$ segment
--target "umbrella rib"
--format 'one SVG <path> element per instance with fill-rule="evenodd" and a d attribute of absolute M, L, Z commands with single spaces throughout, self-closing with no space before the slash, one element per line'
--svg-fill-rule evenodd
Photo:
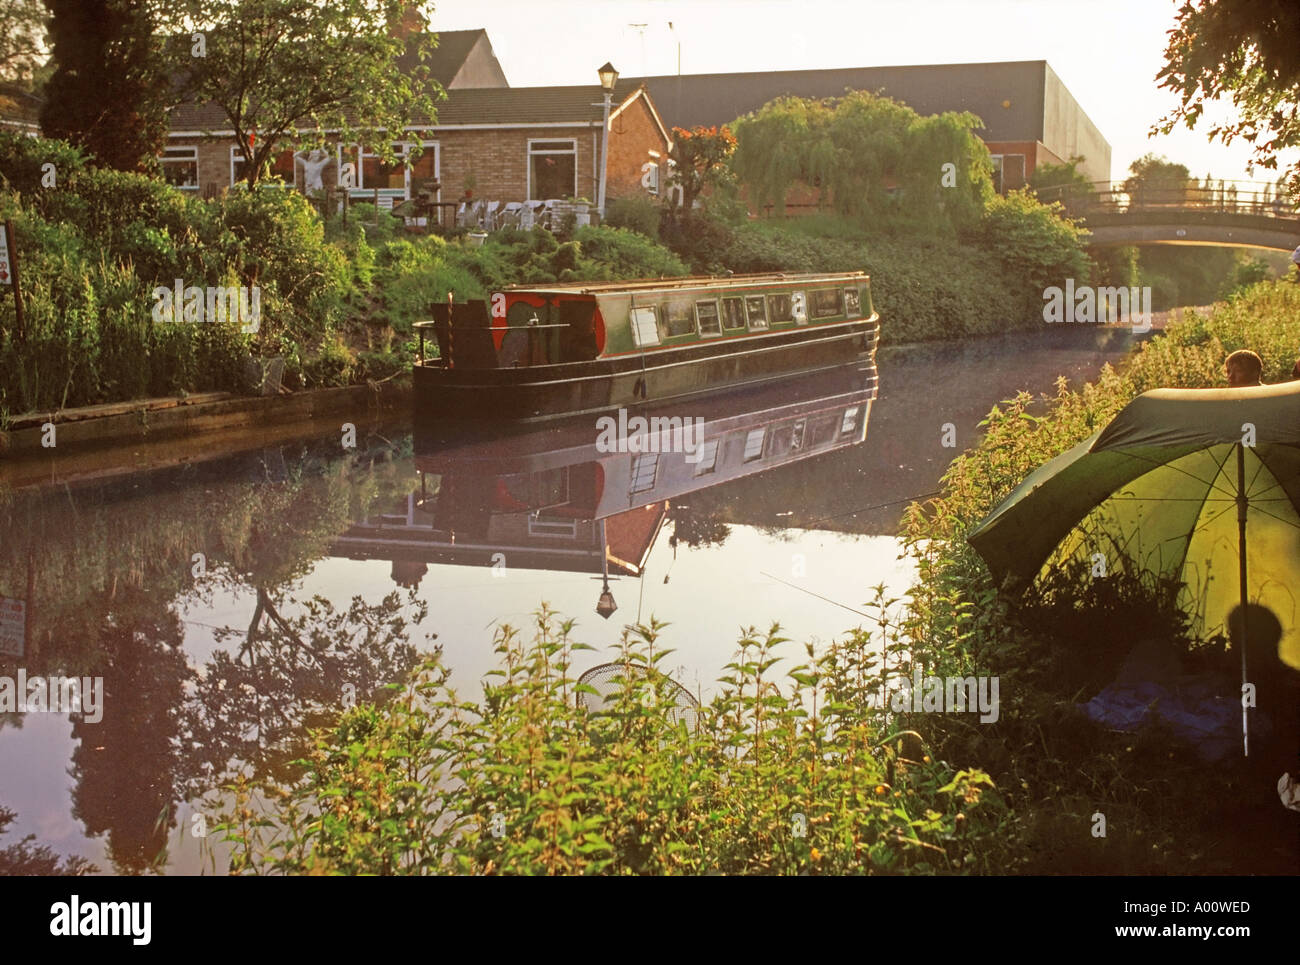
<path fill-rule="evenodd" d="M 1211 489 L 1217 489 L 1215 482 L 1223 474 L 1223 469 L 1232 453 L 1232 447 L 1229 447 L 1223 461 L 1219 464 L 1213 481 L 1207 482 L 1207 489 L 1201 500 L 1201 507 L 1192 519 L 1196 520 L 1204 517 Z M 1194 526 L 1183 546 L 1181 558 L 1178 563 L 1178 567 L 1181 572 L 1186 566 L 1188 555 L 1194 535 L 1204 526 L 1208 526 L 1217 516 L 1205 520 L 1202 526 Z M 1226 494 L 1232 498 L 1232 505 L 1235 505 L 1236 494 L 1230 492 Z M 1219 515 L 1226 513 L 1230 507 L 1226 506 L 1220 511 Z"/>
<path fill-rule="evenodd" d="M 1299 530 L 1300 530 L 1300 523 L 1295 522 L 1262 509 L 1259 509 L 1254 501 L 1251 500 L 1250 507 L 1257 510 L 1261 514 Z"/>
<path fill-rule="evenodd" d="M 1222 473 L 1223 468 L 1231 454 L 1231 447 L 1223 462 L 1219 463 L 1213 478 L 1205 479 L 1185 469 L 1167 461 L 1163 462 L 1141 456 L 1135 453 L 1121 450 L 1123 454 L 1136 461 L 1146 463 L 1155 468 L 1166 468 L 1183 474 L 1197 482 L 1205 485 L 1210 489 L 1216 490 L 1231 498 L 1235 499 L 1235 493 L 1216 485 L 1216 481 Z M 1200 449 L 1192 452 L 1203 451 L 1208 453 L 1208 449 Z"/>

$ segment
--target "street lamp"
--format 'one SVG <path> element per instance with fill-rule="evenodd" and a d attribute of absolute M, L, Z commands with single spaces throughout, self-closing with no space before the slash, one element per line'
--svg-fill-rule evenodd
<path fill-rule="evenodd" d="M 600 539 L 602 558 L 603 589 L 596 607 L 596 613 L 605 619 L 609 618 L 617 609 L 608 581 L 608 545 L 606 539 L 606 532 L 605 521 L 602 517 L 600 521 Z"/>
<path fill-rule="evenodd" d="M 597 71 L 604 94 L 603 101 L 603 122 L 597 207 L 601 222 L 603 223 L 605 213 L 607 158 L 609 123 L 613 91 L 618 79 L 618 71 L 608 62 Z"/>

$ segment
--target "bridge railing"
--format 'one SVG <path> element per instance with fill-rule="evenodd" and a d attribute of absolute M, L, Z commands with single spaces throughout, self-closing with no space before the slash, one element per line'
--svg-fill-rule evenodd
<path fill-rule="evenodd" d="M 1240 181 L 1129 181 L 1095 182 L 1088 184 L 1070 184 L 1040 189 L 1036 193 L 1042 201 L 1061 201 L 1069 214 L 1085 217 L 1090 214 L 1122 214 L 1140 211 L 1185 210 L 1254 215 L 1279 218 L 1295 218 L 1300 216 L 1300 206 L 1295 199 L 1277 191 L 1277 186 L 1270 182 Z"/>

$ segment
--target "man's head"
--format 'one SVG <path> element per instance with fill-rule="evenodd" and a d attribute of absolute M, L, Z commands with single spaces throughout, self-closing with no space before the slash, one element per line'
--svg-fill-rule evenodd
<path fill-rule="evenodd" d="M 1235 387 L 1256 386 L 1261 384 L 1262 361 L 1257 354 L 1249 350 L 1238 350 L 1230 354 L 1225 360 L 1224 369 L 1229 387 Z"/>

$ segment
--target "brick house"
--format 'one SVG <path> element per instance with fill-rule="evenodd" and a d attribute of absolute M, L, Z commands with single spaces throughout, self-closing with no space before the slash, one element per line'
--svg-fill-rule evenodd
<path fill-rule="evenodd" d="M 344 188 L 358 201 L 377 197 L 384 206 L 410 198 L 429 181 L 441 184 L 434 200 L 446 202 L 462 199 L 468 190 L 474 197 L 502 202 L 572 198 L 596 199 L 599 169 L 606 164 L 607 197 L 658 195 L 672 142 L 644 84 L 624 83 L 615 88 L 610 115 L 608 159 L 600 159 L 603 95 L 600 86 L 509 88 L 484 30 L 441 32 L 431 71 L 447 91 L 432 123 L 416 123 L 394 141 L 399 157 L 418 139 L 424 151 L 409 167 L 403 164 L 385 165 L 366 146 L 332 144 L 319 172 L 323 185 Z M 165 178 L 176 187 L 209 196 L 223 192 L 241 180 L 242 157 L 221 111 L 211 105 L 181 104 L 170 113 L 168 145 L 161 159 Z M 302 159 L 285 149 L 273 160 L 273 175 L 302 191 L 309 176 Z"/>

